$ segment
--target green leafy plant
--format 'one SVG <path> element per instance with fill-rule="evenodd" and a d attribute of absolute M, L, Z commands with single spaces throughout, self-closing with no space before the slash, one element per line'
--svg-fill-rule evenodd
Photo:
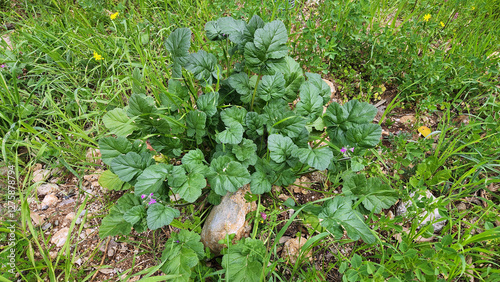
<path fill-rule="evenodd" d="M 202 50 L 189 54 L 191 32 L 185 28 L 176 29 L 166 40 L 166 48 L 171 54 L 172 79 L 169 80 L 168 91 L 153 97 L 145 95 L 142 87 L 134 87 L 128 106 L 111 110 L 103 118 L 104 123 L 116 137 L 104 137 L 99 142 L 103 161 L 111 167 L 100 183 L 117 190 L 134 186 L 134 193 L 126 193 L 117 203 L 103 221 L 100 232 L 101 237 L 129 233 L 131 228 L 142 230 L 146 227 L 153 230 L 169 224 L 180 213 L 167 195 L 172 193 L 189 203 L 195 202 L 204 193 L 210 193 L 208 200 L 216 204 L 219 197 L 248 184 L 253 194 L 269 192 L 273 184 L 288 185 L 294 182 L 297 176 L 312 169 L 323 170 L 329 168 L 334 160 L 340 159 L 346 152 L 338 147 L 352 147 L 352 153 L 356 154 L 377 144 L 381 133 L 380 126 L 371 123 L 376 112 L 374 106 L 353 100 L 344 105 L 329 103 L 330 89 L 318 74 L 307 73 L 305 78 L 299 65 L 287 55 L 287 30 L 281 21 L 265 23 L 256 15 L 248 23 L 228 17 L 206 23 L 207 38 L 216 41 L 225 41 L 226 67 L 219 66 L 215 56 Z M 331 146 L 320 146 L 321 142 L 310 142 L 315 140 L 324 141 L 326 137 L 320 138 L 326 125 Z M 200 83 L 202 93 L 193 86 Z M 152 150 L 147 150 L 146 141 L 151 144 Z M 175 160 L 181 160 L 180 164 L 170 164 Z M 111 185 L 110 179 L 119 179 Z M 296 106 L 290 104 L 298 98 Z M 134 70 L 134 77 L 141 77 Z M 324 115 L 322 108 L 328 106 Z M 149 198 L 141 201 L 140 196 Z"/>

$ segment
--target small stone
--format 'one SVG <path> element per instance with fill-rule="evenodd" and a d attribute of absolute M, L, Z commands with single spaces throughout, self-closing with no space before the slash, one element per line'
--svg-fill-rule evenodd
<path fill-rule="evenodd" d="M 115 269 L 111 268 L 102 268 L 98 270 L 100 271 L 99 272 L 103 273 L 104 274 L 111 274 L 115 273 Z"/>
<path fill-rule="evenodd" d="M 91 187 L 96 188 L 101 186 L 99 184 L 98 181 L 92 181 L 91 183 Z"/>
<path fill-rule="evenodd" d="M 412 115 L 407 115 L 402 117 L 401 116 L 400 122 L 404 124 L 408 124 L 413 125 L 415 122 L 415 117 Z"/>
<path fill-rule="evenodd" d="M 181 199 L 180 195 L 178 194 L 174 194 L 176 195 L 170 195 L 170 200 L 171 202 L 175 202 Z"/>
<path fill-rule="evenodd" d="M 48 209 L 50 207 L 47 205 L 42 205 L 41 210 L 43 211 Z"/>
<path fill-rule="evenodd" d="M 39 225 L 43 222 L 43 219 L 38 213 L 30 212 L 30 216 L 32 220 L 35 227 Z"/>
<path fill-rule="evenodd" d="M 82 262 L 81 258 L 79 258 L 72 263 L 77 264 L 80 266 L 82 263 Z"/>
<path fill-rule="evenodd" d="M 285 244 L 284 246 L 283 257 L 285 259 L 289 259 L 292 265 L 293 264 L 294 265 L 299 257 L 301 248 L 307 241 L 308 240 L 303 237 L 299 237 L 288 240 Z M 312 249 L 306 254 L 301 254 L 303 255 L 310 260 L 312 260 Z"/>
<path fill-rule="evenodd" d="M 305 176 L 303 176 L 299 179 L 297 179 L 291 187 L 293 189 L 294 193 L 308 194 L 309 192 L 306 188 L 310 188 L 311 184 L 311 180 Z"/>
<path fill-rule="evenodd" d="M 58 207 L 62 208 L 63 207 L 67 205 L 74 204 L 75 202 L 75 200 L 71 198 L 67 199 L 66 199 L 62 201 L 58 204 Z"/>
<path fill-rule="evenodd" d="M 86 229 L 85 232 L 87 237 L 91 235 L 95 230 L 93 229 Z"/>
<path fill-rule="evenodd" d="M 99 149 L 89 148 L 87 151 L 86 156 L 86 160 L 91 163 L 100 164 L 101 162 L 101 154 Z"/>
<path fill-rule="evenodd" d="M 67 214 L 64 219 L 65 222 L 69 223 L 74 219 L 75 215 L 75 213 L 73 212 L 71 212 Z"/>
<path fill-rule="evenodd" d="M 289 198 L 290 198 L 290 197 L 284 194 L 280 194 L 278 197 L 280 200 L 285 201 Z"/>
<path fill-rule="evenodd" d="M 58 185 L 50 183 L 48 184 L 44 184 L 40 185 L 37 189 L 38 196 L 44 196 L 51 193 L 56 192 L 58 189 Z"/>
<path fill-rule="evenodd" d="M 467 209 L 466 205 L 464 204 L 466 203 L 461 202 L 460 203 L 456 205 L 457 210 L 459 211 L 463 211 Z"/>
<path fill-rule="evenodd" d="M 54 226 L 58 226 L 59 225 L 59 221 L 57 220 L 54 221 Z"/>
<path fill-rule="evenodd" d="M 59 200 L 55 194 L 50 194 L 45 196 L 41 204 L 43 205 L 41 206 L 50 206 L 48 207 L 55 205 Z"/>
<path fill-rule="evenodd" d="M 65 227 L 55 233 L 51 239 L 51 243 L 55 244 L 58 247 L 62 247 L 65 243 L 69 232 L 69 228 Z"/>
<path fill-rule="evenodd" d="M 50 254 L 49 255 L 52 260 L 55 260 L 57 258 L 58 252 L 52 251 L 48 253 Z"/>
<path fill-rule="evenodd" d="M 43 167 L 43 165 L 39 163 L 37 163 L 33 166 L 33 170 L 34 172 L 42 169 Z"/>
<path fill-rule="evenodd" d="M 38 170 L 33 173 L 33 177 L 32 181 L 35 183 L 44 181 L 49 177 L 50 171 L 51 170 L 41 169 L 39 170 Z"/>
<path fill-rule="evenodd" d="M 292 238 L 288 236 L 283 236 L 279 239 L 279 243 L 281 244 L 286 242 Z"/>
<path fill-rule="evenodd" d="M 433 222 L 438 220 L 442 217 L 439 213 L 438 208 L 435 208 L 429 216 L 428 213 L 429 211 L 419 209 L 419 217 L 424 219 L 420 223 L 418 228 L 420 228 L 427 223 L 431 221 Z M 412 200 L 408 201 L 400 204 L 396 209 L 397 215 L 406 215 L 408 207 L 412 206 Z M 445 221 L 441 221 L 433 223 L 434 233 L 439 233 L 443 229 L 447 222 L 446 219 Z M 429 190 L 425 190 L 425 197 L 432 199 L 433 203 L 435 200 L 435 198 Z M 409 197 L 414 197 L 415 193 L 411 193 Z M 424 196 L 419 194 L 418 199 L 420 199 Z"/>
<path fill-rule="evenodd" d="M 50 222 L 45 223 L 42 227 L 42 230 L 45 231 L 49 229 L 52 225 Z"/>
<path fill-rule="evenodd" d="M 218 241 L 225 238 L 227 234 L 235 234 L 234 241 L 237 241 L 249 235 L 251 228 L 245 218 L 247 213 L 256 209 L 256 202 L 247 203 L 245 199 L 245 195 L 250 189 L 250 185 L 246 185 L 234 193 L 228 193 L 222 198 L 221 203 L 213 208 L 206 220 L 201 233 L 201 242 L 213 252 L 219 254 L 224 245 L 218 244 Z"/>

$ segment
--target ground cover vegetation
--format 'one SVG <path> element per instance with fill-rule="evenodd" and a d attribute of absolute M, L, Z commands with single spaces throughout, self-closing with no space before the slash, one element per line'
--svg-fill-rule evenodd
<path fill-rule="evenodd" d="M 7 244 L 9 232 L 7 220 L 0 224 L 2 281 L 291 281 L 469 281 L 492 281 L 500 279 L 499 160 L 500 131 L 499 72 L 500 5 L 495 1 L 327 1 L 111 1 L 89 0 L 67 1 L 16 1 L 0 1 L 2 40 L 0 44 L 0 123 L 2 167 L 12 167 L 16 182 L 10 182 L 8 169 L 2 171 L 2 219 L 8 216 L 8 200 L 19 206 L 15 246 Z M 244 198 L 258 207 L 246 215 L 251 227 L 250 237 L 235 241 L 230 235 L 219 242 L 226 245 L 218 257 L 201 243 L 200 230 L 211 209 L 226 194 L 246 185 L 251 188 Z M 72 202 L 74 217 L 69 219 L 62 241 L 55 240 L 60 219 L 48 216 L 41 225 L 35 217 L 53 210 L 40 193 L 41 182 L 49 180 L 61 189 L 55 200 Z M 113 243 L 129 249 L 121 257 L 108 251 Z M 7 271 L 11 249 L 16 257 L 15 271 Z M 15 201 L 8 197 L 10 184 L 16 184 Z M 33 181 L 42 170 L 48 173 L 41 181 Z M 100 149 L 98 160 L 90 154 Z"/>

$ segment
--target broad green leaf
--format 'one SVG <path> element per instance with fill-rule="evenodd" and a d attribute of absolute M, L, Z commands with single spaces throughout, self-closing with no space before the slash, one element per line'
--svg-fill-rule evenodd
<path fill-rule="evenodd" d="M 199 149 L 194 149 L 196 150 L 191 150 L 185 154 L 182 158 L 182 163 L 187 165 L 188 164 L 202 164 L 205 162 L 205 158 L 203 152 Z"/>
<path fill-rule="evenodd" d="M 222 69 L 217 65 L 217 60 L 214 55 L 203 50 L 200 50 L 196 53 L 190 54 L 188 63 L 186 64 L 185 68 L 189 71 L 194 74 L 195 78 L 200 81 L 201 86 L 211 85 L 213 83 L 213 79 L 217 77 L 217 72 Z"/>
<path fill-rule="evenodd" d="M 226 126 L 230 126 L 235 124 L 239 124 L 241 125 L 245 124 L 245 119 L 247 112 L 245 108 L 233 106 L 231 107 L 226 109 L 221 112 L 221 118 L 224 123 Z"/>
<path fill-rule="evenodd" d="M 221 201 L 222 197 L 214 192 L 213 190 L 210 190 L 209 195 L 207 197 L 208 202 L 213 205 L 219 205 Z"/>
<path fill-rule="evenodd" d="M 142 205 L 142 203 L 140 199 L 134 194 L 130 193 L 126 193 L 121 197 L 117 200 L 117 202 L 114 207 L 117 211 L 123 214 L 135 206 Z"/>
<path fill-rule="evenodd" d="M 187 103 L 189 100 L 189 91 L 187 87 L 183 85 L 180 81 L 173 79 L 168 79 L 168 92 L 164 93 L 163 92 L 159 93 L 159 97 L 161 102 L 161 106 L 170 109 L 171 111 L 175 111 L 182 108 L 183 104 Z"/>
<path fill-rule="evenodd" d="M 118 176 L 109 170 L 106 170 L 99 176 L 98 183 L 103 187 L 109 190 L 113 190 L 117 191 L 124 190 L 131 188 L 131 185 L 120 180 Z"/>
<path fill-rule="evenodd" d="M 243 139 L 243 140 L 240 145 L 235 145 L 232 150 L 236 158 L 246 166 L 251 165 L 255 165 L 256 161 L 257 161 L 258 157 L 256 153 L 257 149 L 257 145 L 252 141 L 248 139 Z"/>
<path fill-rule="evenodd" d="M 183 166 L 174 166 L 172 170 L 172 173 L 167 176 L 169 186 L 174 187 L 179 187 L 183 185 L 186 181 L 187 179 L 186 172 Z"/>
<path fill-rule="evenodd" d="M 187 57 L 189 54 L 190 43 L 191 37 L 191 32 L 189 28 L 178 28 L 170 34 L 165 43 L 166 49 L 170 52 L 172 56 L 179 57 Z"/>
<path fill-rule="evenodd" d="M 134 130 L 138 129 L 136 125 L 132 122 L 134 121 L 128 117 L 124 109 L 120 108 L 115 108 L 104 115 L 103 119 L 104 125 L 111 131 L 109 132 L 118 136 L 127 136 L 131 134 Z"/>
<path fill-rule="evenodd" d="M 290 115 L 286 117 L 273 124 L 271 133 L 281 133 L 291 138 L 299 137 L 305 128 L 307 121 L 304 117 Z"/>
<path fill-rule="evenodd" d="M 356 240 L 363 239 L 366 243 L 370 244 L 374 243 L 376 239 L 366 224 L 362 215 L 358 212 L 352 209 L 352 197 L 338 196 L 326 202 L 322 211 L 318 217 L 323 220 L 320 224 L 332 233 L 335 237 L 340 239 L 343 235 L 343 229 L 347 230 L 347 234 L 351 239 Z"/>
<path fill-rule="evenodd" d="M 131 180 L 140 174 L 143 170 L 154 162 L 150 153 L 141 153 L 140 155 L 134 152 L 130 152 L 126 154 L 118 156 L 111 162 L 110 166 L 115 174 L 123 181 L 127 182 Z"/>
<path fill-rule="evenodd" d="M 315 86 L 310 83 L 304 83 L 300 88 L 300 100 L 297 104 L 296 108 L 296 112 L 301 115 L 307 118 L 310 122 L 315 119 L 322 114 L 323 108 L 323 101 L 319 93 L 319 89 Z"/>
<path fill-rule="evenodd" d="M 243 33 L 243 37 L 246 42 L 252 42 L 254 41 L 254 37 L 255 31 L 265 26 L 265 22 L 257 15 L 254 15 L 247 24 Z"/>
<path fill-rule="evenodd" d="M 323 80 L 319 74 L 311 73 L 306 73 L 306 75 L 308 79 L 307 84 L 311 84 L 315 86 L 316 86 L 319 91 L 320 96 L 322 97 L 323 103 L 324 104 L 328 103 L 330 101 L 331 93 L 331 89 L 327 83 Z"/>
<path fill-rule="evenodd" d="M 101 239 L 105 238 L 109 236 L 124 235 L 128 235 L 131 231 L 132 225 L 123 218 L 123 214 L 118 211 L 115 207 L 110 209 L 110 213 L 105 217 L 103 219 L 99 228 L 99 236 Z"/>
<path fill-rule="evenodd" d="M 183 144 L 180 139 L 176 137 L 157 136 L 153 136 L 148 139 L 152 147 L 158 152 L 160 152 L 169 157 L 179 157 L 181 154 L 183 146 Z"/>
<path fill-rule="evenodd" d="M 179 233 L 171 232 L 171 238 L 166 241 L 165 247 L 162 253 L 161 259 L 163 263 L 161 270 L 165 273 L 170 275 L 179 273 L 180 277 L 168 281 L 173 281 L 177 282 L 184 281 L 191 281 L 190 276 L 191 276 L 192 268 L 196 266 L 199 262 L 199 260 L 204 258 L 204 245 L 200 242 L 201 238 L 199 234 L 187 230 L 181 229 Z"/>
<path fill-rule="evenodd" d="M 372 122 L 377 113 L 376 107 L 366 102 L 360 102 L 354 99 L 349 101 L 343 106 L 347 111 L 349 113 L 348 120 L 350 122 L 359 124 L 368 123 Z"/>
<path fill-rule="evenodd" d="M 187 177 L 186 181 L 179 187 L 172 186 L 171 188 L 174 193 L 178 193 L 184 200 L 191 203 L 197 200 L 201 195 L 202 190 L 206 185 L 206 179 L 202 174 L 198 173 L 189 173 Z"/>
<path fill-rule="evenodd" d="M 257 90 L 257 96 L 261 99 L 265 101 L 269 101 L 271 99 L 277 99 L 283 97 L 285 93 L 284 91 L 285 87 L 285 81 L 282 73 L 278 72 L 272 75 L 264 75 L 259 83 Z"/>
<path fill-rule="evenodd" d="M 111 161 L 116 157 L 122 154 L 125 154 L 132 150 L 132 146 L 130 142 L 124 137 L 116 137 L 118 138 L 110 137 L 106 137 L 99 140 L 99 147 L 102 157 L 103 162 L 108 165 L 110 165 Z"/>
<path fill-rule="evenodd" d="M 244 21 L 240 20 L 236 20 L 231 17 L 222 17 L 217 20 L 217 22 L 218 26 L 222 33 L 228 35 L 229 39 L 230 40 L 235 43 L 238 44 L 242 43 L 243 39 L 243 33 L 245 29 L 246 25 Z"/>
<path fill-rule="evenodd" d="M 165 43 L 166 49 L 171 53 L 173 62 L 173 69 L 172 78 L 182 78 L 182 66 L 185 66 L 188 61 L 191 36 L 191 31 L 187 28 L 179 28 L 170 34 Z"/>
<path fill-rule="evenodd" d="M 206 128 L 206 119 L 207 115 L 205 113 L 198 110 L 194 110 L 196 111 L 189 111 L 186 117 L 187 132 L 186 132 L 189 137 L 195 136 L 197 144 L 201 144 L 206 133 L 205 126 Z"/>
<path fill-rule="evenodd" d="M 333 157 L 333 154 L 330 148 L 326 147 L 322 147 L 317 149 L 313 149 L 309 147 L 307 148 L 300 148 L 293 152 L 294 157 L 298 157 L 301 162 L 319 170 L 323 170 L 327 169 L 331 162 Z"/>
<path fill-rule="evenodd" d="M 224 196 L 228 192 L 234 192 L 238 189 L 245 185 L 249 183 L 251 179 L 250 175 L 246 168 L 241 164 L 235 161 L 232 161 L 230 157 L 226 156 L 222 156 L 212 160 L 210 167 L 210 173 L 207 175 L 208 181 L 214 191 L 218 194 Z"/>
<path fill-rule="evenodd" d="M 363 204 L 366 209 L 375 213 L 380 213 L 384 209 L 391 207 L 398 199 L 395 191 L 388 184 L 382 184 L 380 179 L 376 177 L 370 177 L 368 180 L 364 174 L 348 174 L 342 178 L 344 178 L 343 191 L 347 195 L 351 194 L 361 199 Z"/>
<path fill-rule="evenodd" d="M 225 268 L 228 267 L 225 271 L 228 281 L 240 281 L 257 282 L 261 280 L 262 271 L 264 258 L 266 253 L 266 249 L 263 242 L 261 240 L 248 238 L 243 238 L 235 245 L 231 246 L 223 257 L 221 265 Z"/>
<path fill-rule="evenodd" d="M 272 181 L 266 173 L 262 171 L 258 170 L 257 170 L 252 174 L 251 178 L 251 182 L 250 184 L 251 192 L 254 194 L 263 194 L 271 191 L 272 185 L 271 181 Z"/>
<path fill-rule="evenodd" d="M 251 101 L 253 90 L 254 85 L 251 85 L 250 82 L 248 75 L 246 73 L 242 72 L 243 73 L 238 73 L 234 74 L 229 77 L 228 81 L 231 87 L 235 89 L 237 93 L 241 95 L 240 99 L 244 103 L 250 103 Z"/>
<path fill-rule="evenodd" d="M 298 149 L 297 147 L 290 138 L 279 134 L 273 134 L 268 137 L 268 148 L 270 152 L 270 158 L 278 163 L 282 163 L 288 160 L 293 156 L 293 152 Z"/>
<path fill-rule="evenodd" d="M 222 143 L 225 144 L 238 144 L 242 141 L 243 137 L 243 134 L 244 130 L 242 125 L 237 123 L 234 123 L 223 131 L 217 134 L 216 137 L 217 141 Z"/>
<path fill-rule="evenodd" d="M 137 179 L 135 186 L 135 193 L 138 195 L 146 194 L 147 195 L 151 193 L 156 193 L 164 183 L 167 176 L 173 165 L 169 165 L 161 163 L 147 167 Z"/>
<path fill-rule="evenodd" d="M 266 121 L 265 117 L 255 112 L 248 112 L 245 119 L 246 124 L 247 128 L 246 132 L 248 137 L 255 139 L 264 134 L 264 126 L 266 122 Z"/>
<path fill-rule="evenodd" d="M 133 94 L 129 99 L 129 103 L 127 113 L 128 116 L 132 118 L 132 117 L 144 115 L 149 115 L 156 112 L 155 102 L 154 99 L 143 94 Z"/>
<path fill-rule="evenodd" d="M 205 24 L 205 28 L 204 28 L 206 35 L 209 40 L 215 41 L 224 39 L 223 33 L 220 28 L 217 22 L 218 21 L 210 21 Z"/>
<path fill-rule="evenodd" d="M 217 108 L 219 96 L 220 95 L 216 92 L 211 92 L 202 95 L 199 97 L 196 103 L 199 110 L 206 113 L 206 115 L 210 117 L 215 115 L 217 112 Z"/>
<path fill-rule="evenodd" d="M 144 206 L 142 205 L 137 205 L 139 206 L 135 206 L 126 212 L 124 213 L 123 218 L 125 220 L 131 224 L 133 225 L 140 221 L 140 220 L 146 216 L 146 210 Z"/>
<path fill-rule="evenodd" d="M 147 224 L 149 229 L 154 230 L 170 224 L 173 219 L 180 216 L 180 212 L 176 209 L 164 205 L 162 204 L 156 203 L 149 206 L 147 210 Z"/>
<path fill-rule="evenodd" d="M 332 102 L 327 108 L 323 119 L 326 126 L 339 126 L 345 122 L 346 122 L 349 116 L 349 112 L 341 105 L 335 102 Z"/>
<path fill-rule="evenodd" d="M 254 38 L 254 42 L 255 46 L 259 53 L 264 54 L 266 58 L 277 59 L 282 58 L 287 55 L 288 51 L 288 47 L 286 45 L 288 38 L 287 34 L 287 30 L 285 26 L 282 21 L 276 20 L 275 21 L 268 23 L 262 28 L 255 31 Z"/>
<path fill-rule="evenodd" d="M 285 81 L 285 93 L 287 102 L 290 102 L 296 99 L 299 89 L 305 80 L 303 75 L 303 71 L 299 63 L 298 63 L 292 58 L 286 55 L 284 64 L 277 65 L 277 70 L 282 73 L 283 73 Z"/>
<path fill-rule="evenodd" d="M 382 132 L 381 126 L 377 124 L 368 124 L 356 124 L 345 133 L 346 139 L 354 148 L 358 146 L 364 148 L 368 148 L 375 147 L 380 141 L 381 136 Z"/>

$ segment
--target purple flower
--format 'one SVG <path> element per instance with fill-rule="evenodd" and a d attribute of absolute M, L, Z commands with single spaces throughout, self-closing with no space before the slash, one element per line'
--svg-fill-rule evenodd
<path fill-rule="evenodd" d="M 354 152 L 354 147 L 353 147 L 349 149 L 352 151 L 350 152 Z"/>
<path fill-rule="evenodd" d="M 151 205 L 157 203 L 156 200 L 157 199 L 151 199 L 148 204 L 149 205 Z"/>
<path fill-rule="evenodd" d="M 455 21 L 458 17 L 459 13 L 457 13 L 459 12 L 455 13 L 454 17 Z"/>
<path fill-rule="evenodd" d="M 5 68 L 6 66 L 7 65 L 4 64 L 0 65 L 1 68 Z"/>
<path fill-rule="evenodd" d="M 147 196 L 144 194 L 143 194 L 141 195 L 141 199 L 143 199 Z"/>
<path fill-rule="evenodd" d="M 153 193 L 151 193 L 150 196 L 151 198 L 153 195 Z"/>
<path fill-rule="evenodd" d="M 264 220 L 268 217 L 267 216 L 264 212 L 261 212 L 261 216 Z"/>
<path fill-rule="evenodd" d="M 348 150 L 344 147 L 341 148 L 343 149 L 339 150 L 343 153 L 344 153 Z"/>
<path fill-rule="evenodd" d="M 178 243 L 181 241 L 177 240 L 174 242 Z"/>

